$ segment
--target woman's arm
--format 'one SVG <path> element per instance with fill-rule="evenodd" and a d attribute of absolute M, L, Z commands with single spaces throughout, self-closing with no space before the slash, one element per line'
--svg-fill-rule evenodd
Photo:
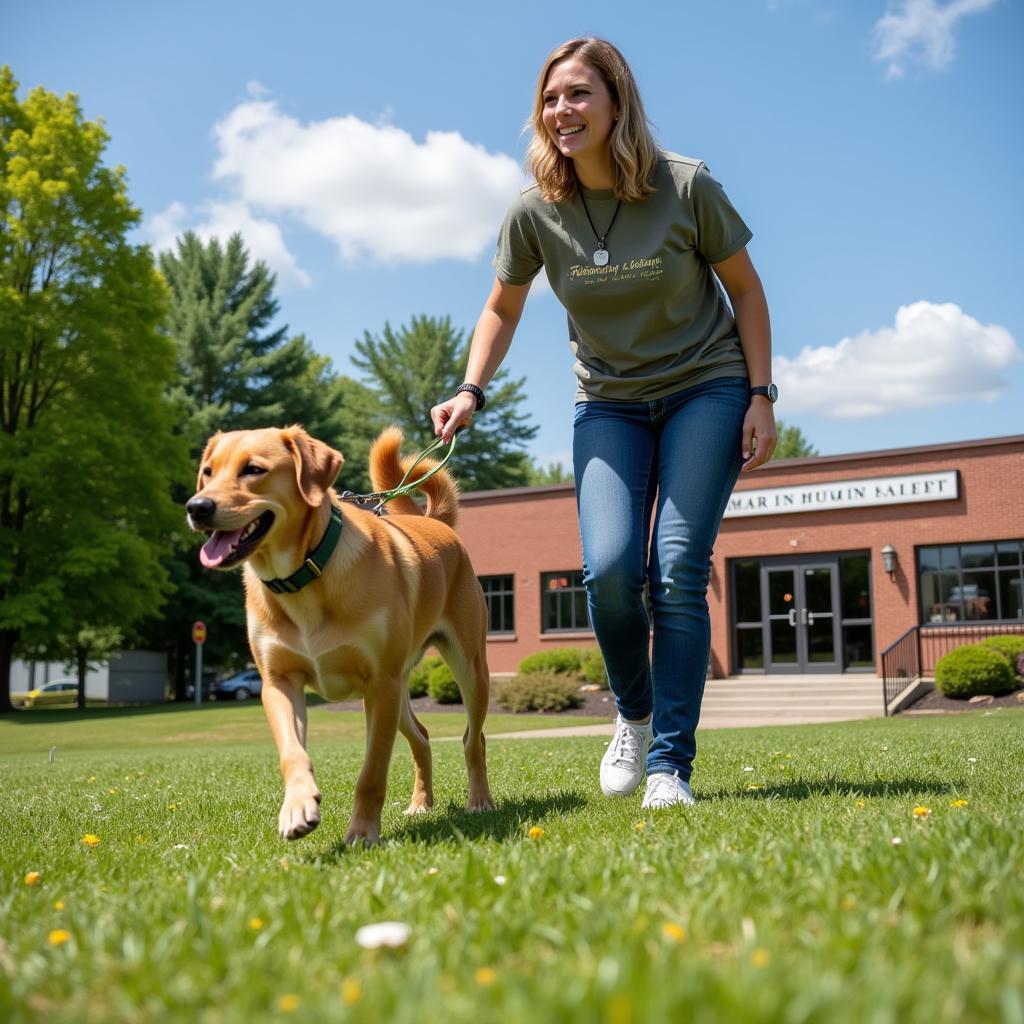
<path fill-rule="evenodd" d="M 771 383 L 771 329 L 766 297 L 759 277 L 745 247 L 727 259 L 712 266 L 724 287 L 732 305 L 751 386 L 763 386 Z M 751 471 L 771 459 L 777 438 L 772 402 L 764 396 L 752 396 L 744 422 L 742 439 L 743 471 Z"/>
<path fill-rule="evenodd" d="M 471 342 L 465 381 L 485 389 L 506 355 L 523 311 L 530 285 L 510 285 L 496 278 L 491 292 L 478 319 Z M 463 392 L 431 409 L 431 418 L 437 435 L 443 436 L 444 442 L 448 444 L 458 428 L 469 424 L 476 407 L 476 399 L 471 393 Z"/>

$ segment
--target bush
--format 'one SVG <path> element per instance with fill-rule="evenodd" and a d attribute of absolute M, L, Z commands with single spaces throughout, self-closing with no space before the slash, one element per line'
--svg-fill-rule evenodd
<path fill-rule="evenodd" d="M 420 660 L 409 673 L 408 682 L 411 697 L 421 697 L 427 694 L 429 674 L 435 668 L 444 663 L 442 658 L 436 655 L 431 655 Z"/>
<path fill-rule="evenodd" d="M 495 693 L 496 703 L 505 710 L 513 712 L 542 711 L 560 711 L 581 706 L 583 700 L 576 680 L 567 678 L 565 674 L 533 672 L 525 675 L 521 675 L 497 685 Z"/>
<path fill-rule="evenodd" d="M 581 652 L 575 648 L 553 648 L 548 650 L 529 655 L 521 661 L 518 667 L 518 671 L 522 676 L 536 673 L 551 674 L 579 674 L 581 667 Z"/>
<path fill-rule="evenodd" d="M 1024 654 L 1024 635 L 1000 635 L 987 638 L 981 641 L 981 645 L 995 650 L 1006 658 L 1012 669 L 1018 674 L 1022 674 L 1020 668 L 1020 661 Z"/>
<path fill-rule="evenodd" d="M 457 704 L 462 703 L 462 697 L 454 677 L 448 665 L 442 662 L 429 672 L 427 690 L 430 697 L 439 703 L 446 704 Z"/>
<path fill-rule="evenodd" d="M 949 697 L 962 699 L 981 694 L 999 694 L 1011 691 L 1015 688 L 1015 674 L 1006 658 L 996 650 L 981 644 L 971 644 L 956 648 L 939 659 L 936 665 L 935 674 L 936 685 L 943 694 Z"/>
<path fill-rule="evenodd" d="M 581 671 L 584 678 L 588 683 L 599 685 L 602 689 L 609 689 L 609 683 L 605 663 L 601 652 L 597 647 L 583 652 L 581 659 Z"/>

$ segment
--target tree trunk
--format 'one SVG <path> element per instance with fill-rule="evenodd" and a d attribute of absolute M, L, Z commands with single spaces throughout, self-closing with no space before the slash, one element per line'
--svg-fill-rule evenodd
<path fill-rule="evenodd" d="M 86 677 L 88 666 L 87 650 L 82 647 L 78 647 L 76 653 L 78 687 L 77 700 L 77 708 L 84 710 L 86 706 Z"/>
<path fill-rule="evenodd" d="M 10 677 L 14 646 L 18 633 L 13 630 L 0 630 L 0 714 L 11 714 L 15 711 L 10 698 Z"/>

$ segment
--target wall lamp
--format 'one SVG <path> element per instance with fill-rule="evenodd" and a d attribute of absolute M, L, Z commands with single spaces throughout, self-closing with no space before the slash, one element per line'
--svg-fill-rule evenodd
<path fill-rule="evenodd" d="M 884 569 L 891 579 L 893 578 L 897 562 L 897 554 L 895 549 L 891 544 L 886 544 L 881 550 L 881 555 Z"/>

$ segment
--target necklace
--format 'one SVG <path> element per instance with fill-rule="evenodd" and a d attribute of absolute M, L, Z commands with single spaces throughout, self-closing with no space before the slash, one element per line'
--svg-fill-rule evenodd
<path fill-rule="evenodd" d="M 608 264 L 610 255 L 605 243 L 614 224 L 623 201 L 619 199 L 611 221 L 603 235 L 599 234 L 595 226 L 581 188 L 580 196 L 589 223 L 599 243 L 593 255 L 593 261 L 596 266 L 602 267 Z"/>

